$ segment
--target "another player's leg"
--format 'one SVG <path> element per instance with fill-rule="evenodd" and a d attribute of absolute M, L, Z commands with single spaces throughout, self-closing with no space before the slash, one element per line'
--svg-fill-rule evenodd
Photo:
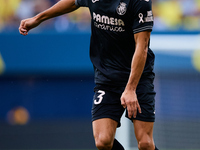
<path fill-rule="evenodd" d="M 138 144 L 138 146 L 139 150 L 154 150 L 156 149 L 153 138 L 153 130 L 154 122 L 146 122 L 137 120 L 133 120 L 135 134 Z"/>
<path fill-rule="evenodd" d="M 115 138 L 114 141 L 113 145 L 112 150 L 124 150 L 124 148 Z"/>
<path fill-rule="evenodd" d="M 107 118 L 102 118 L 104 119 L 100 119 L 93 121 L 92 126 L 93 124 L 93 131 L 96 147 L 100 150 L 111 150 L 113 146 L 114 139 L 116 130 L 118 123 L 115 121 L 111 119 Z"/>

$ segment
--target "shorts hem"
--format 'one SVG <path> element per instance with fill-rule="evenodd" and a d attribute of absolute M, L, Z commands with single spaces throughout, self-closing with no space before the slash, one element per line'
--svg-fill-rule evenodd
<path fill-rule="evenodd" d="M 118 127 L 122 126 L 121 125 L 120 120 L 117 119 L 112 117 L 113 116 L 102 116 L 98 117 L 92 118 L 92 122 L 96 120 L 108 118 L 113 120 L 117 122 L 118 124 L 117 128 Z"/>
<path fill-rule="evenodd" d="M 149 119 L 145 118 L 136 118 L 138 117 L 134 118 L 131 118 L 125 117 L 132 121 L 135 120 L 137 120 L 147 122 L 155 122 L 155 118 L 151 119 L 147 118 Z"/>

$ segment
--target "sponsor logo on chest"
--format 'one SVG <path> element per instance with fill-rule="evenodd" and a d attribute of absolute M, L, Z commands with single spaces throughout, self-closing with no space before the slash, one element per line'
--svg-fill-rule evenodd
<path fill-rule="evenodd" d="M 125 24 L 123 20 L 116 17 L 111 17 L 106 15 L 102 15 L 98 13 L 93 12 L 93 18 L 92 18 L 94 22 L 94 26 L 100 29 L 116 32 L 124 32 L 125 30 L 124 28 Z M 127 4 L 123 2 L 120 2 L 118 6 L 116 7 L 115 11 L 116 11 L 118 15 L 122 16 L 123 15 L 127 12 Z M 92 0 L 93 3 L 98 1 L 100 0 Z"/>

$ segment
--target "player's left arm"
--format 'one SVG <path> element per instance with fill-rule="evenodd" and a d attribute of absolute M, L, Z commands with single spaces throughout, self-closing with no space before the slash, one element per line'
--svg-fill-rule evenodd
<path fill-rule="evenodd" d="M 146 61 L 147 57 L 148 48 L 148 44 L 150 37 L 150 31 L 144 31 L 142 32 L 136 33 L 134 36 L 136 44 L 135 51 L 135 53 L 134 53 L 131 65 L 131 70 L 129 78 L 125 89 L 121 97 L 121 103 L 124 108 L 127 108 L 128 112 L 128 117 L 130 118 L 133 116 L 135 118 L 137 114 L 137 109 L 139 113 L 141 113 L 141 109 L 137 99 L 136 90 L 138 83 L 140 79 L 145 66 Z"/>
<path fill-rule="evenodd" d="M 56 4 L 42 12 L 31 18 L 26 19 L 22 20 L 20 24 L 19 29 L 20 34 L 25 35 L 27 35 L 29 31 L 30 30 L 36 27 L 46 20 L 59 16 L 64 14 L 69 13 L 79 8 L 76 4 L 76 1 L 74 0 L 61 0 L 56 3 Z"/>

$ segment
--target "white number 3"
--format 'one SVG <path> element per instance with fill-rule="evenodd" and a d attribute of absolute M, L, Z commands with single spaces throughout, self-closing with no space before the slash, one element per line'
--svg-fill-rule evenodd
<path fill-rule="evenodd" d="M 94 104 L 96 104 L 96 105 L 101 103 L 103 98 L 103 95 L 105 95 L 105 91 L 100 90 L 97 92 L 101 94 L 100 95 L 96 97 L 100 99 L 98 100 L 94 100 Z"/>

